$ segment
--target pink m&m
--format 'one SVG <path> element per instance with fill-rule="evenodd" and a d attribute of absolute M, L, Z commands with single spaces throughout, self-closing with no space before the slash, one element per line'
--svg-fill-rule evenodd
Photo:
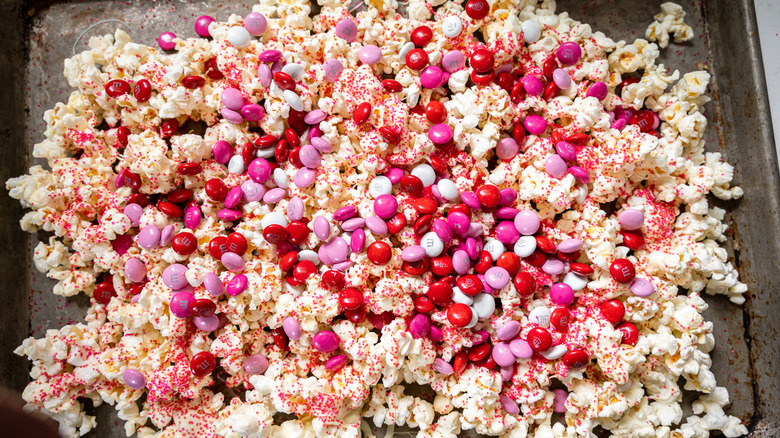
<path fill-rule="evenodd" d="M 185 318 L 191 315 L 191 311 L 190 309 L 193 301 L 195 301 L 195 298 L 193 294 L 187 291 L 181 291 L 173 294 L 170 303 L 170 309 L 172 313 L 176 316 L 180 318 Z"/>
<path fill-rule="evenodd" d="M 323 64 L 323 69 L 325 73 L 325 77 L 328 82 L 336 82 L 344 68 L 342 63 L 336 59 L 327 59 Z"/>
<path fill-rule="evenodd" d="M 245 16 L 244 21 L 244 26 L 251 36 L 260 36 L 264 34 L 267 28 L 267 22 L 266 18 L 263 14 L 256 12 L 251 12 Z"/>
<path fill-rule="evenodd" d="M 512 159 L 517 155 L 519 151 L 519 147 L 516 141 L 512 138 L 507 137 L 499 141 L 496 147 L 496 156 L 500 159 L 507 161 Z"/>
<path fill-rule="evenodd" d="M 240 113 L 246 121 L 255 122 L 260 121 L 265 115 L 265 111 L 263 107 L 257 104 L 249 104 L 243 105 L 240 109 Z"/>
<path fill-rule="evenodd" d="M 130 281 L 134 283 L 138 283 L 142 282 L 146 275 L 146 267 L 142 261 L 138 257 L 129 258 L 125 263 L 124 271 L 126 276 Z"/>
<path fill-rule="evenodd" d="M 441 64 L 444 70 L 449 73 L 453 73 L 464 68 L 466 64 L 466 60 L 465 56 L 460 50 L 456 50 L 449 51 L 443 56 Z"/>
<path fill-rule="evenodd" d="M 157 41 L 160 48 L 167 51 L 174 50 L 176 46 L 174 40 L 177 36 L 171 32 L 165 32 L 160 34 Z"/>
<path fill-rule="evenodd" d="M 588 89 L 586 93 L 586 97 L 595 97 L 600 101 L 606 98 L 608 91 L 607 85 L 603 82 L 598 81 L 592 84 Z"/>
<path fill-rule="evenodd" d="M 453 131 L 451 127 L 445 124 L 434 124 L 430 129 L 428 133 L 428 137 L 433 143 L 437 145 L 441 145 L 445 144 L 451 140 L 453 136 Z"/>
<path fill-rule="evenodd" d="M 622 228 L 629 231 L 636 230 L 642 227 L 644 220 L 644 215 L 642 211 L 635 209 L 631 209 L 629 208 L 622 212 L 618 216 L 618 220 Z"/>
<path fill-rule="evenodd" d="M 221 94 L 221 98 L 223 105 L 232 110 L 236 111 L 240 111 L 244 105 L 245 101 L 243 96 L 239 90 L 235 88 L 226 88 Z"/>
<path fill-rule="evenodd" d="M 249 374 L 256 375 L 265 373 L 268 368 L 269 364 L 268 359 L 264 355 L 260 354 L 254 354 L 244 359 L 243 366 L 244 370 Z"/>
<path fill-rule="evenodd" d="M 543 117 L 536 115 L 530 115 L 524 119 L 523 125 L 528 133 L 534 135 L 539 135 L 545 132 L 547 128 L 548 123 Z"/>
<path fill-rule="evenodd" d="M 431 89 L 439 87 L 441 85 L 444 75 L 444 73 L 440 67 L 436 66 L 427 66 L 423 71 L 420 76 L 420 82 L 423 87 Z"/>
<path fill-rule="evenodd" d="M 213 296 L 220 297 L 224 292 L 223 285 L 221 279 L 214 272 L 209 272 L 204 275 L 203 284 L 207 292 Z"/>
<path fill-rule="evenodd" d="M 565 42 L 560 45 L 556 52 L 557 57 L 561 64 L 569 66 L 577 63 L 581 57 L 582 51 L 580 47 L 577 43 L 571 42 Z"/>
<path fill-rule="evenodd" d="M 385 219 L 389 219 L 393 217 L 396 213 L 398 208 L 398 203 L 396 199 L 393 195 L 383 194 L 376 198 L 373 205 L 375 214 L 381 218 Z"/>
<path fill-rule="evenodd" d="M 346 363 L 348 359 L 346 355 L 342 354 L 333 357 L 328 360 L 325 364 L 325 369 L 331 372 L 335 372 L 342 368 Z"/>
<path fill-rule="evenodd" d="M 321 162 L 321 155 L 315 147 L 311 145 L 306 145 L 301 147 L 299 155 L 301 163 L 308 168 L 314 169 L 320 166 Z"/>
<path fill-rule="evenodd" d="M 232 148 L 228 142 L 224 140 L 218 140 L 212 148 L 212 153 L 216 161 L 221 164 L 227 164 L 232 156 L 233 153 Z"/>
<path fill-rule="evenodd" d="M 522 80 L 523 87 L 528 95 L 533 96 L 541 96 L 544 91 L 544 86 L 539 78 L 533 75 L 526 75 Z"/>
<path fill-rule="evenodd" d="M 328 353 L 336 350 L 339 346 L 340 341 L 338 337 L 334 332 L 330 331 L 321 331 L 313 336 L 312 340 L 312 344 L 315 349 L 319 351 L 324 353 Z"/>
<path fill-rule="evenodd" d="M 561 156 L 556 154 L 551 154 L 553 155 L 548 156 L 545 162 L 544 166 L 547 173 L 554 178 L 560 179 L 566 174 L 568 167 L 566 163 Z"/>
<path fill-rule="evenodd" d="M 629 288 L 632 293 L 637 296 L 642 297 L 646 297 L 652 295 L 655 291 L 653 284 L 649 280 L 645 278 L 640 277 L 636 277 L 631 284 Z"/>
<path fill-rule="evenodd" d="M 358 30 L 355 22 L 349 18 L 344 18 L 336 24 L 335 31 L 336 36 L 348 42 L 354 41 L 357 35 Z"/>
<path fill-rule="evenodd" d="M 422 314 L 418 314 L 414 317 L 413 317 L 409 324 L 409 330 L 412 335 L 412 337 L 416 339 L 426 337 L 431 327 L 430 319 L 426 315 Z"/>
<path fill-rule="evenodd" d="M 568 306 L 573 302 L 574 298 L 574 293 L 572 287 L 565 283 L 555 283 L 550 289 L 550 298 L 553 303 L 564 306 Z"/>
<path fill-rule="evenodd" d="M 373 65 L 379 62 L 382 56 L 382 53 L 380 48 L 374 45 L 365 45 L 359 49 L 358 53 L 358 57 L 360 60 L 362 62 L 369 65 Z"/>
<path fill-rule="evenodd" d="M 283 329 L 288 338 L 292 340 L 297 340 L 301 338 L 302 333 L 300 324 L 297 319 L 291 316 L 287 316 L 283 321 Z"/>
<path fill-rule="evenodd" d="M 242 274 L 238 274 L 231 279 L 228 283 L 226 290 L 227 295 L 233 296 L 241 294 L 246 288 L 248 283 L 248 278 Z"/>
<path fill-rule="evenodd" d="M 515 226 L 519 233 L 525 236 L 529 236 L 535 234 L 538 230 L 541 223 L 538 214 L 532 210 L 523 210 L 516 215 L 514 221 Z"/>
<path fill-rule="evenodd" d="M 138 390 L 143 389 L 146 385 L 146 380 L 144 376 L 141 372 L 136 369 L 128 368 L 123 373 L 123 379 L 126 385 L 134 389 Z"/>
<path fill-rule="evenodd" d="M 164 284 L 168 287 L 175 291 L 183 288 L 187 286 L 188 282 L 185 275 L 187 271 L 187 267 L 181 264 L 172 264 L 165 269 L 162 276 Z"/>

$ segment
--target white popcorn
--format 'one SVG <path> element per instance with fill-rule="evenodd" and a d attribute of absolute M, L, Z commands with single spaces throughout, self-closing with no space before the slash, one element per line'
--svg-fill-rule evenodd
<path fill-rule="evenodd" d="M 31 408 L 60 420 L 62 436 L 80 436 L 97 426 L 77 398 L 114 404 L 129 436 L 320 437 L 373 436 L 373 427 L 413 427 L 419 437 L 451 438 L 465 431 L 516 438 L 588 436 L 597 425 L 617 436 L 707 436 L 716 429 L 731 437 L 747 432 L 737 418 L 724 414 L 728 391 L 717 386 L 709 353 L 714 347 L 713 325 L 704 319 L 702 293 L 723 295 L 740 305 L 746 290 L 721 243 L 726 239 L 725 211 L 709 204 L 706 193 L 725 199 L 740 198 L 742 189 L 730 185 L 735 171 L 718 153 L 704 152 L 708 72 L 683 73 L 656 64 L 660 47 L 692 38 L 681 7 L 666 2 L 645 36 L 651 41 L 615 42 L 556 9 L 553 1 L 495 1 L 484 24 L 469 18 L 460 2 L 410 0 L 406 18 L 394 13 L 400 2 L 389 0 L 364 5 L 353 16 L 360 38 L 351 44 L 333 34 L 336 23 L 350 14 L 343 2 L 320 0 L 319 15 L 312 17 L 310 2 L 261 0 L 251 10 L 266 15 L 267 32 L 239 51 L 227 41 L 227 28 L 244 25 L 244 17 L 235 14 L 208 26 L 213 39 L 176 39 L 175 55 L 134 43 L 125 32 L 90 39 L 90 49 L 65 61 L 64 74 L 76 91 L 45 114 L 45 137 L 32 152 L 47 163 L 5 183 L 10 195 L 30 210 L 21 221 L 23 230 L 53 233 L 34 248 L 35 267 L 57 282 L 55 295 L 96 294 L 97 282 L 111 279 L 115 294 L 106 305 L 92 301 L 85 323 L 48 331 L 42 339 L 29 338 L 15 351 L 32 359 L 32 381 L 23 394 Z M 270 213 L 285 215 L 293 195 L 304 204 L 304 217 L 324 216 L 333 226 L 329 238 L 350 237 L 333 218 L 336 209 L 350 204 L 363 219 L 376 214 L 367 188 L 376 175 L 426 162 L 432 154 L 442 159 L 459 191 L 475 191 L 477 180 L 518 191 L 515 209 L 535 209 L 543 220 L 541 231 L 556 243 L 572 237 L 583 240 L 580 258 L 595 270 L 577 296 L 567 334 L 550 329 L 555 344 L 586 351 L 592 360 L 587 371 L 568 369 L 563 361 L 519 360 L 508 385 L 497 370 L 471 365 L 459 374 L 443 375 L 433 368 L 436 358 L 448 361 L 481 342 L 473 332 L 452 327 L 442 306 L 429 315 L 444 341 L 413 337 L 407 325 L 416 312 L 414 297 L 425 295 L 433 275 L 405 275 L 397 246 L 388 265 L 375 266 L 362 251 L 348 252 L 349 267 L 343 267 L 349 286 L 361 289 L 370 319 L 391 313 L 394 319 L 377 331 L 371 323 L 345 321 L 337 293 L 320 283 L 320 275 L 331 268 L 318 249 L 321 241 L 312 233 L 297 246 L 317 255 L 317 272 L 300 285 L 285 281 L 275 246 L 263 238 L 263 218 Z M 216 178 L 232 189 L 250 180 L 246 173 L 232 173 L 211 158 L 215 142 L 228 141 L 236 157 L 259 133 L 283 137 L 294 115 L 277 82 L 264 87 L 257 73 L 259 52 L 280 49 L 286 64 L 299 63 L 304 72 L 294 91 L 305 110 L 322 109 L 327 117 L 317 125 L 333 152 L 323 154 L 313 185 L 298 188 L 290 161 L 277 167 L 291 179 L 285 198 L 271 205 L 258 200 L 241 204 L 242 220 L 229 225 L 215 218 L 224 205 L 208 196 L 204 183 Z M 564 68 L 574 81 L 550 100 L 530 95 L 516 103 L 497 83 L 470 88 L 471 65 L 451 73 L 444 88 L 428 89 L 397 55 L 414 29 L 428 20 L 434 36 L 424 49 L 435 66 L 450 49 L 472 47 L 476 32 L 494 54 L 496 68 L 519 59 L 524 74 L 542 75 L 541 65 L 565 40 L 580 44 L 581 62 Z M 204 214 L 198 227 L 190 230 L 153 204 L 143 209 L 139 225 L 193 232 L 198 242 L 195 254 L 179 254 L 170 247 L 117 249 L 112 242 L 137 234 L 123 208 L 134 191 L 116 176 L 126 169 L 142 178 L 139 192 L 163 200 L 176 188 L 188 188 Z M 590 183 L 578 182 L 570 172 L 557 180 L 545 171 L 545 161 L 557 150 L 548 134 L 529 135 L 514 158 L 497 160 L 495 146 L 531 113 L 557 123 L 564 133 L 588 133 L 587 145 L 577 146 L 577 164 L 588 172 Z M 193 328 L 193 318 L 179 318 L 171 309 L 173 292 L 159 277 L 174 262 L 187 266 L 187 288 L 196 298 L 214 301 L 222 324 L 212 334 Z M 244 293 L 216 298 L 205 289 L 206 274 L 214 271 L 225 285 L 234 278 L 213 255 L 209 242 L 233 231 L 247 239 Z M 496 345 L 496 330 L 509 320 L 522 322 L 521 339 L 529 334 L 529 310 L 554 306 L 547 297 L 521 298 L 513 283 L 497 292 L 502 311 L 477 323 Z M 249 102 L 261 104 L 267 113 L 260 122 L 235 124 L 219 118 L 222 91 L 236 86 Z M 634 296 L 609 275 L 609 265 L 617 258 L 628 258 L 656 290 L 649 297 Z M 434 99 L 444 104 L 454 140 L 452 150 L 440 150 L 427 136 L 432 121 L 412 107 L 424 108 Z M 409 225 L 391 237 L 366 231 L 365 247 L 379 240 L 407 246 L 419 243 L 411 227 L 419 217 L 408 194 L 396 191 L 400 211 Z M 633 347 L 599 312 L 598 304 L 613 297 L 622 301 L 640 336 Z M 612 130 L 617 107 L 646 108 L 658 116 L 657 137 L 634 125 Z M 645 246 L 630 253 L 616 216 L 630 207 L 643 211 Z M 109 79 L 149 80 L 155 92 L 142 104 L 131 94 L 110 98 L 103 86 Z M 207 351 L 217 358 L 227 391 L 214 394 L 210 389 L 217 376 L 195 377 L 189 364 L 194 355 Z M 205 77 L 205 63 L 212 58 L 227 77 L 191 91 L 181 83 L 189 75 Z M 180 132 L 164 140 L 159 125 L 170 119 L 206 123 L 204 134 Z M 301 336 L 282 351 L 270 330 L 279 330 L 288 317 L 301 326 Z M 567 389 L 565 421 L 552 424 L 553 380 Z M 313 349 L 315 333 L 331 329 L 339 339 L 339 350 L 326 354 Z M 456 14 L 464 24 L 462 42 L 444 36 L 437 22 Z M 130 258 L 141 259 L 149 281 L 136 288 L 123 271 Z M 358 60 L 360 43 L 381 46 L 382 58 L 373 67 Z M 265 373 L 250 375 L 244 368 L 248 355 L 263 354 L 270 363 Z M 326 81 L 323 61 L 336 58 L 345 67 L 336 83 Z M 489 211 L 474 211 L 471 219 L 487 233 L 499 222 Z M 122 373 L 137 369 L 146 379 L 145 390 L 130 389 Z M 521 34 L 528 19 L 541 26 L 541 38 L 527 45 Z M 693 403 L 693 415 L 683 419 L 682 390 L 704 393 Z M 586 96 L 587 84 L 599 80 L 609 87 L 605 100 Z M 352 115 L 363 101 L 372 106 L 368 123 L 357 127 Z M 181 175 L 176 169 L 184 161 L 202 165 L 199 175 Z M 132 130 L 123 151 L 117 128 L 99 129 L 102 122 Z M 643 77 L 616 94 L 623 75 L 640 71 Z M 411 384 L 432 387 L 432 399 L 407 392 Z M 508 414 L 501 404 L 502 396 L 519 403 L 519 415 Z M 381 83 L 385 77 L 399 81 L 403 91 L 390 94 Z M 338 370 L 325 369 L 328 360 L 343 353 L 346 363 Z M 378 130 L 394 129 L 401 141 L 392 145 Z M 555 278 L 539 272 L 536 287 L 550 287 Z M 274 425 L 277 412 L 297 417 Z M 619 200 L 612 214 L 603 206 Z M 444 202 L 444 211 L 459 201 Z"/>

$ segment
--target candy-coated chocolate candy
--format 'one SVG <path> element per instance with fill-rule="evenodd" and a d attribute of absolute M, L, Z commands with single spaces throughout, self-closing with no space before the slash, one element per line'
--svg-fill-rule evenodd
<path fill-rule="evenodd" d="M 624 304 L 620 301 L 616 299 L 612 299 L 601 304 L 599 307 L 602 314 L 608 321 L 614 325 L 622 321 L 624 317 L 625 313 L 625 308 Z"/>
<path fill-rule="evenodd" d="M 450 305 L 447 311 L 447 318 L 449 322 L 453 325 L 457 327 L 464 327 L 468 325 L 472 319 L 473 313 L 472 309 L 468 306 L 464 304 L 460 303 L 454 303 Z"/>
<path fill-rule="evenodd" d="M 216 365 L 216 360 L 212 353 L 204 351 L 197 354 L 191 358 L 190 363 L 190 367 L 193 374 L 197 377 L 202 377 L 207 375 L 211 373 L 214 369 Z"/>
<path fill-rule="evenodd" d="M 636 273 L 633 263 L 629 260 L 624 258 L 620 258 L 613 261 L 610 265 L 609 271 L 613 279 L 619 283 L 625 284 L 630 283 L 634 280 Z"/>
<path fill-rule="evenodd" d="M 529 331 L 527 337 L 527 341 L 532 350 L 536 352 L 540 352 L 545 351 L 549 349 L 552 343 L 552 338 L 550 334 L 546 329 L 539 327 L 535 327 Z"/>

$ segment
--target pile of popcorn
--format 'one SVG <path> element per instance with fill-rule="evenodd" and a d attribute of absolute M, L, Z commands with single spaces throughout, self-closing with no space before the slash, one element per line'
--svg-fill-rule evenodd
<path fill-rule="evenodd" d="M 46 137 L 32 152 L 49 163 L 6 183 L 11 195 L 30 210 L 20 224 L 25 231 L 50 233 L 35 249 L 35 267 L 57 281 L 55 295 L 88 294 L 91 305 L 84 321 L 27 340 L 15 351 L 32 359 L 32 380 L 23 395 L 29 406 L 59 420 L 62 436 L 77 437 L 99 426 L 84 410 L 85 401 L 114 405 L 129 437 L 359 437 L 405 425 L 418 430 L 417 437 L 453 437 L 465 431 L 516 438 L 592 436 L 598 426 L 617 436 L 706 438 L 714 429 L 731 438 L 747 433 L 740 420 L 723 412 L 729 397 L 710 371 L 714 326 L 701 316 L 707 306 L 700 292 L 725 295 L 740 305 L 746 288 L 726 255 L 724 210 L 707 204 L 707 193 L 726 200 L 741 197 L 741 188 L 729 186 L 734 170 L 718 153 L 704 152 L 706 71 L 681 74 L 656 63 L 659 45 L 642 39 L 616 42 L 561 13 L 550 0 L 409 1 L 402 16 L 395 1 L 370 2 L 352 16 L 343 1 L 319 0 L 316 7 L 302 0 L 262 1 L 245 16 L 231 15 L 224 23 L 204 15 L 194 24 L 198 39 L 160 34 L 159 49 L 133 43 L 125 32 L 90 39 L 90 49 L 66 60 L 64 73 L 75 92 L 46 113 Z M 693 37 L 681 7 L 667 2 L 646 35 L 661 46 Z M 682 414 L 683 390 L 699 393 L 688 418 Z M 411 389 L 419 384 L 436 392 L 429 398 Z"/>

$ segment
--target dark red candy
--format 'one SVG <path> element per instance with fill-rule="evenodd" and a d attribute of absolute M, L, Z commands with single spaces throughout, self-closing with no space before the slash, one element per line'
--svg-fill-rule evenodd
<path fill-rule="evenodd" d="M 613 279 L 619 283 L 626 284 L 631 282 L 635 277 L 636 273 L 634 265 L 630 260 L 623 258 L 612 261 L 609 270 Z"/>
<path fill-rule="evenodd" d="M 336 270 L 327 270 L 322 275 L 322 281 L 324 285 L 330 289 L 335 290 L 341 289 L 345 286 L 346 282 L 346 278 L 344 274 Z"/>
<path fill-rule="evenodd" d="M 453 326 L 458 327 L 464 327 L 470 323 L 473 315 L 473 312 L 471 308 L 465 304 L 459 303 L 454 303 L 447 309 L 447 319 Z"/>
<path fill-rule="evenodd" d="M 366 122 L 370 117 L 372 108 L 371 104 L 367 102 L 363 102 L 357 107 L 353 113 L 353 119 L 356 124 L 360 125 Z"/>
<path fill-rule="evenodd" d="M 188 200 L 193 196 L 192 190 L 184 188 L 179 188 L 169 193 L 167 196 L 168 201 L 172 202 L 176 204 L 179 204 Z"/>
<path fill-rule="evenodd" d="M 282 327 L 277 328 L 272 330 L 272 335 L 275 345 L 283 351 L 288 349 L 288 344 L 289 340 Z"/>
<path fill-rule="evenodd" d="M 516 289 L 520 295 L 526 296 L 531 295 L 534 291 L 535 283 L 535 279 L 530 273 L 526 272 L 519 272 L 515 277 L 513 282 Z"/>
<path fill-rule="evenodd" d="M 301 221 L 291 221 L 286 228 L 288 235 L 287 241 L 294 245 L 299 245 L 305 242 L 308 237 L 310 233 L 308 226 Z"/>
<path fill-rule="evenodd" d="M 203 317 L 207 317 L 216 313 L 217 307 L 215 303 L 209 299 L 202 298 L 193 300 L 190 306 L 191 313 L 197 316 Z"/>
<path fill-rule="evenodd" d="M 622 335 L 622 343 L 633 346 L 637 343 L 639 334 L 637 327 L 633 323 L 629 322 L 621 322 L 616 328 Z"/>
<path fill-rule="evenodd" d="M 494 80 L 495 76 L 495 72 L 491 69 L 485 72 L 479 72 L 475 70 L 471 72 L 471 80 L 477 85 L 488 85 Z"/>
<path fill-rule="evenodd" d="M 481 205 L 487 208 L 494 208 L 499 204 L 500 200 L 500 190 L 495 186 L 490 184 L 486 184 L 479 187 L 476 192 L 476 196 Z"/>
<path fill-rule="evenodd" d="M 339 292 L 338 297 L 338 301 L 342 308 L 350 310 L 355 309 L 363 305 L 364 301 L 364 294 L 357 289 L 353 288 L 347 288 Z"/>
<path fill-rule="evenodd" d="M 182 85 L 186 88 L 191 89 L 195 89 L 203 87 L 206 83 L 205 79 L 199 76 L 186 76 L 182 81 Z"/>
<path fill-rule="evenodd" d="M 358 324 L 366 320 L 366 311 L 365 306 L 360 306 L 355 309 L 348 309 L 344 311 L 344 313 L 348 320 L 354 324 Z"/>
<path fill-rule="evenodd" d="M 404 261 L 402 265 L 403 271 L 409 275 L 414 276 L 419 276 L 427 272 L 429 267 L 429 263 L 427 259 L 422 259 L 422 260 L 411 262 Z"/>
<path fill-rule="evenodd" d="M 417 197 L 421 196 L 424 190 L 424 185 L 420 178 L 414 175 L 404 175 L 399 182 L 401 190 L 409 194 L 410 196 Z"/>
<path fill-rule="evenodd" d="M 625 314 L 625 306 L 621 301 L 616 299 L 612 299 L 601 304 L 599 307 L 602 314 L 608 321 L 614 325 L 622 321 Z"/>
<path fill-rule="evenodd" d="M 190 364 L 191 370 L 194 375 L 198 377 L 202 377 L 207 375 L 211 373 L 214 369 L 216 365 L 216 360 L 213 354 L 207 351 L 204 351 L 197 354 L 190 359 Z"/>
<path fill-rule="evenodd" d="M 375 241 L 368 246 L 367 252 L 367 256 L 370 262 L 376 265 L 385 265 L 391 260 L 392 256 L 392 251 L 390 245 L 383 241 Z"/>
<path fill-rule="evenodd" d="M 418 47 L 423 47 L 431 40 L 433 36 L 433 32 L 430 27 L 426 26 L 419 26 L 412 31 L 410 36 L 413 43 Z"/>
<path fill-rule="evenodd" d="M 160 132 L 161 138 L 165 139 L 169 138 L 178 132 L 179 127 L 179 123 L 177 119 L 169 119 L 164 121 L 161 125 Z"/>
<path fill-rule="evenodd" d="M 477 276 L 472 274 L 460 276 L 456 281 L 456 283 L 459 289 L 465 294 L 470 296 L 474 296 L 480 293 L 484 290 L 484 286 L 481 280 Z"/>
<path fill-rule="evenodd" d="M 133 92 L 134 96 L 139 103 L 143 103 L 148 101 L 151 97 L 152 89 L 151 83 L 146 79 L 140 79 L 133 87 Z"/>
<path fill-rule="evenodd" d="M 425 108 L 425 114 L 428 120 L 435 124 L 439 123 L 443 123 L 447 118 L 447 111 L 444 105 L 439 101 L 434 100 L 428 103 Z"/>
<path fill-rule="evenodd" d="M 469 349 L 468 356 L 469 360 L 475 362 L 483 359 L 489 354 L 491 350 L 491 346 L 486 342 L 484 342 L 475 346 L 474 346 Z"/>
<path fill-rule="evenodd" d="M 641 132 L 648 132 L 652 130 L 654 119 L 655 117 L 653 112 L 649 110 L 640 110 L 630 118 L 630 125 L 637 125 L 640 129 Z"/>
<path fill-rule="evenodd" d="M 93 297 L 97 302 L 101 304 L 106 305 L 110 302 L 111 298 L 117 295 L 114 288 L 112 279 L 110 278 L 106 280 L 97 284 L 96 285 L 93 293 Z"/>
<path fill-rule="evenodd" d="M 227 243 L 228 251 L 239 255 L 243 255 L 247 251 L 248 243 L 245 237 L 241 234 L 237 232 L 231 232 L 227 237 Z"/>
<path fill-rule="evenodd" d="M 267 226 L 263 231 L 263 235 L 266 241 L 272 244 L 278 244 L 287 240 L 288 234 L 287 230 L 282 226 L 278 224 L 272 224 Z"/>
<path fill-rule="evenodd" d="M 115 98 L 120 96 L 131 92 L 131 86 L 127 81 L 119 79 L 114 79 L 106 83 L 104 87 L 105 90 L 108 95 Z"/>
<path fill-rule="evenodd" d="M 205 186 L 205 190 L 208 197 L 212 200 L 218 202 L 222 202 L 228 194 L 229 190 L 225 184 L 221 179 L 217 178 L 212 178 L 206 182 Z"/>
<path fill-rule="evenodd" d="M 469 0 L 466 4 L 465 9 L 468 16 L 474 20 L 480 20 L 486 17 L 490 11 L 490 6 L 486 0 Z"/>
<path fill-rule="evenodd" d="M 143 208 L 149 205 L 152 199 L 148 195 L 140 193 L 134 193 L 128 198 L 127 202 L 128 204 L 133 203 L 137 204 Z"/>
<path fill-rule="evenodd" d="M 447 282 L 443 281 L 438 281 L 431 284 L 428 289 L 427 294 L 428 298 L 435 304 L 440 306 L 444 306 L 449 305 L 452 301 L 453 289 Z"/>
<path fill-rule="evenodd" d="M 202 172 L 202 168 L 201 164 L 188 162 L 186 163 L 180 163 L 177 167 L 177 173 L 184 175 L 196 175 Z"/>
<path fill-rule="evenodd" d="M 442 277 L 448 276 L 452 273 L 454 269 L 452 259 L 449 255 L 445 254 L 444 254 L 432 259 L 430 263 L 431 272 L 435 275 Z"/>
<path fill-rule="evenodd" d="M 569 267 L 570 267 L 570 270 L 580 275 L 586 276 L 592 274 L 595 270 L 590 266 L 583 263 L 571 263 Z"/>
<path fill-rule="evenodd" d="M 492 255 L 487 251 L 483 251 L 479 255 L 477 263 L 474 265 L 474 269 L 477 274 L 483 274 L 492 267 Z"/>
<path fill-rule="evenodd" d="M 510 276 L 512 276 L 519 272 L 521 266 L 519 256 L 512 252 L 505 252 L 498 258 L 496 262 L 496 266 L 504 268 L 508 272 Z"/>
<path fill-rule="evenodd" d="M 293 275 L 299 282 L 304 283 L 308 278 L 317 273 L 317 269 L 315 264 L 309 260 L 300 260 L 293 269 Z"/>
<path fill-rule="evenodd" d="M 391 234 L 397 234 L 406 226 L 407 222 L 406 218 L 403 213 L 400 212 L 386 222 L 388 227 L 388 232 Z"/>
<path fill-rule="evenodd" d="M 161 212 L 170 217 L 178 218 L 182 217 L 183 213 L 182 209 L 176 205 L 170 202 L 164 201 L 159 203 L 158 203 L 157 207 Z"/>
<path fill-rule="evenodd" d="M 295 90 L 295 82 L 292 77 L 292 76 L 287 73 L 280 71 L 273 74 L 273 79 L 275 83 L 280 89 L 285 90 Z"/>
<path fill-rule="evenodd" d="M 562 360 L 564 364 L 568 367 L 572 369 L 581 369 L 587 366 L 590 361 L 590 357 L 585 351 L 578 349 L 567 352 L 567 353 L 563 355 Z"/>
<path fill-rule="evenodd" d="M 385 90 L 389 92 L 394 93 L 399 92 L 403 90 L 403 87 L 400 82 L 397 81 L 392 79 L 386 79 L 381 82 Z"/>
<path fill-rule="evenodd" d="M 417 48 L 412 50 L 408 52 L 405 59 L 407 66 L 414 70 L 421 70 L 427 66 L 429 61 L 428 54 L 422 49 Z"/>
<path fill-rule="evenodd" d="M 209 243 L 209 252 L 214 259 L 220 260 L 224 253 L 229 252 L 228 247 L 228 240 L 226 236 L 215 236 Z"/>
<path fill-rule="evenodd" d="M 288 271 L 294 267 L 298 260 L 298 253 L 293 250 L 286 252 L 286 254 L 280 258 L 279 262 L 279 266 L 282 271 Z"/>
<path fill-rule="evenodd" d="M 484 73 L 489 71 L 493 68 L 494 62 L 494 56 L 489 50 L 482 48 L 474 51 L 469 58 L 469 62 L 472 68 L 477 72 Z"/>
<path fill-rule="evenodd" d="M 528 333 L 527 337 L 527 341 L 530 345 L 531 349 L 537 352 L 542 352 L 547 350 L 551 347 L 552 343 L 552 338 L 548 330 L 540 327 L 536 327 L 531 329 Z"/>
<path fill-rule="evenodd" d="M 175 252 L 181 255 L 187 255 L 191 254 L 195 252 L 197 248 L 197 239 L 193 233 L 189 232 L 180 232 L 174 236 L 171 242 L 171 246 Z"/>
<path fill-rule="evenodd" d="M 464 351 L 457 353 L 453 359 L 452 365 L 455 372 L 455 374 L 459 374 L 464 371 L 469 362 L 467 353 Z"/>
<path fill-rule="evenodd" d="M 623 241 L 628 248 L 632 250 L 636 250 L 640 248 L 644 245 L 645 241 L 644 236 L 640 232 L 636 231 L 622 231 Z"/>
<path fill-rule="evenodd" d="M 555 329 L 560 332 L 567 332 L 572 319 L 571 312 L 567 308 L 561 307 L 554 310 L 551 315 L 550 322 Z"/>
<path fill-rule="evenodd" d="M 214 80 L 218 80 L 224 77 L 218 68 L 216 58 L 211 58 L 204 63 L 204 70 L 206 74 L 210 79 Z"/>

